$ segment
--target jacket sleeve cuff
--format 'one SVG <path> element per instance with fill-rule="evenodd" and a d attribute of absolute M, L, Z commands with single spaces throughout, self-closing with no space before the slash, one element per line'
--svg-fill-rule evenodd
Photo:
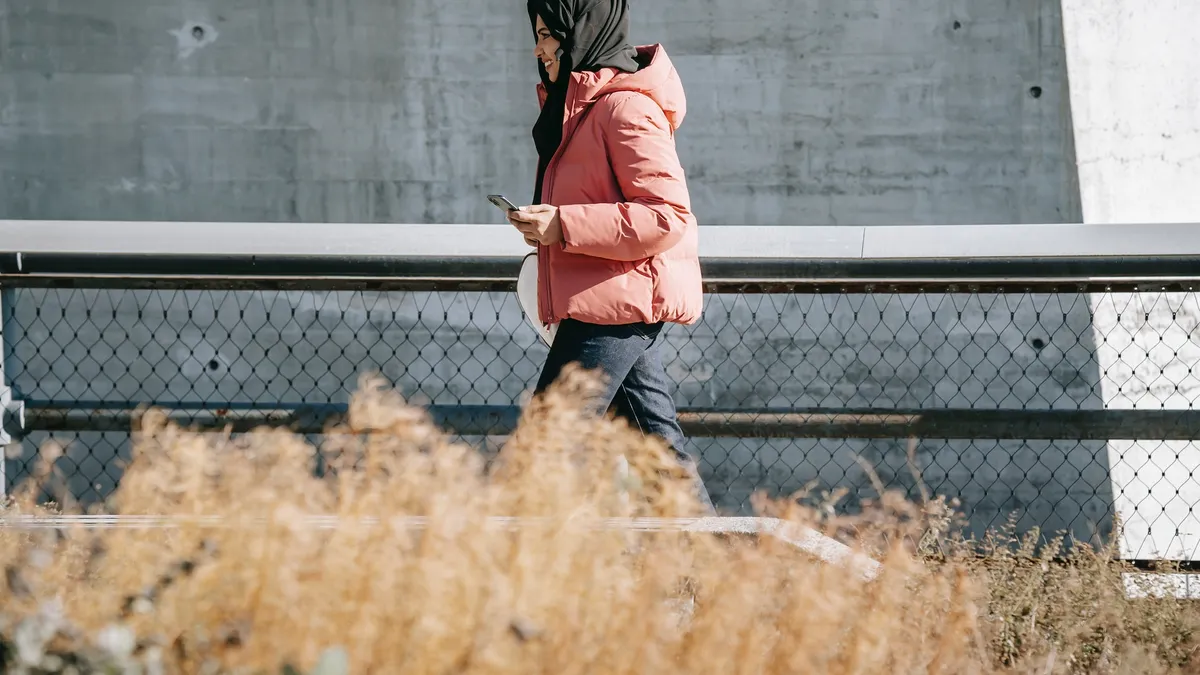
<path fill-rule="evenodd" d="M 585 208 L 580 205 L 559 206 L 559 216 L 563 240 L 563 250 L 570 253 L 579 253 L 586 254 L 594 242 L 589 242 L 587 220 L 584 214 Z"/>

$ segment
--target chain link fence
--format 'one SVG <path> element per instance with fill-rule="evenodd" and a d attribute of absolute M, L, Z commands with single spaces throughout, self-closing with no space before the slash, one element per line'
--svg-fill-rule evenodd
<path fill-rule="evenodd" d="M 973 531 L 1002 526 L 1011 515 L 1022 532 L 1036 527 L 1086 540 L 1107 537 L 1118 513 L 1124 522 L 1126 556 L 1192 558 L 1200 529 L 1192 510 L 1200 499 L 1200 459 L 1190 414 L 1200 389 L 1200 303 L 1191 289 L 1087 292 L 1091 289 L 855 289 L 794 286 L 709 292 L 703 320 L 693 327 L 671 326 L 664 335 L 664 358 L 705 482 L 723 512 L 747 514 L 753 491 L 785 495 L 808 487 L 849 489 L 847 508 L 874 494 L 871 472 L 887 486 L 918 495 L 913 463 L 930 492 L 959 499 Z M 344 406 L 363 371 L 378 371 L 414 402 L 430 406 L 441 421 L 477 442 L 501 443 L 547 352 L 526 323 L 513 293 L 499 291 L 219 289 L 218 280 L 205 289 L 5 287 L 3 298 L 4 377 L 23 408 L 24 425 L 7 455 L 7 488 L 27 477 L 38 445 L 52 437 L 68 444 L 59 464 L 75 497 L 88 503 L 105 498 L 117 485 L 128 449 L 131 412 L 143 403 L 255 425 L 279 414 L 293 422 L 310 414 L 309 431 L 319 431 L 320 413 Z"/>

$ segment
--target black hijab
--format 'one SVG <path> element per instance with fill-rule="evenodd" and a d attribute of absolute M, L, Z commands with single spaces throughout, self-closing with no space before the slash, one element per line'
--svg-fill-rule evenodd
<path fill-rule="evenodd" d="M 639 68 L 636 49 L 627 42 L 629 24 L 628 0 L 526 0 L 531 23 L 536 34 L 536 19 L 540 15 L 553 36 L 561 42 L 559 76 L 557 82 L 550 82 L 543 65 L 539 63 L 539 72 L 548 96 L 533 130 L 533 138 L 539 155 L 538 172 L 533 204 L 540 203 L 544 174 L 548 163 L 561 144 L 567 90 L 571 72 L 597 71 L 603 68 L 612 67 L 627 72 L 636 72 Z"/>

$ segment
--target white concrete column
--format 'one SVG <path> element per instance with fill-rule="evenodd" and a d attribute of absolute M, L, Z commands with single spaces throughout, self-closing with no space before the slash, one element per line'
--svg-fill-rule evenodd
<path fill-rule="evenodd" d="M 1145 3 L 1122 0 L 1063 0 L 1064 29 L 1082 211 L 1086 223 L 1200 222 L 1200 50 L 1196 50 L 1196 31 L 1200 24 L 1200 4 L 1194 0 L 1161 0 Z M 1092 296 L 1092 305 L 1104 404 L 1113 408 L 1187 408 L 1200 403 L 1200 310 L 1195 294 L 1149 293 Z M 1116 509 L 1126 523 L 1122 546 L 1124 555 L 1142 557 L 1161 555 L 1200 559 L 1200 445 L 1189 442 L 1164 442 L 1151 439 L 1112 440 L 1108 451 Z"/>

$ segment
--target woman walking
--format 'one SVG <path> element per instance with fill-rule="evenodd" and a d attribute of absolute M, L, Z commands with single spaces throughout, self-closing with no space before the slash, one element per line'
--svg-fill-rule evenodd
<path fill-rule="evenodd" d="M 685 116 L 685 95 L 678 75 L 661 45 L 634 47 L 628 43 L 628 0 L 528 0 L 528 11 L 536 39 L 534 54 L 539 62 L 541 113 L 532 131 L 539 158 L 533 205 L 510 213 L 509 220 L 538 251 L 538 309 L 541 322 L 558 330 L 535 391 L 542 392 L 569 362 L 604 372 L 609 385 L 600 403 L 645 432 L 665 438 L 695 477 L 702 504 L 711 512 L 713 508 L 686 447 L 658 346 L 664 323 L 692 324 L 701 317 L 702 299 L 696 224 L 673 136 Z"/>

